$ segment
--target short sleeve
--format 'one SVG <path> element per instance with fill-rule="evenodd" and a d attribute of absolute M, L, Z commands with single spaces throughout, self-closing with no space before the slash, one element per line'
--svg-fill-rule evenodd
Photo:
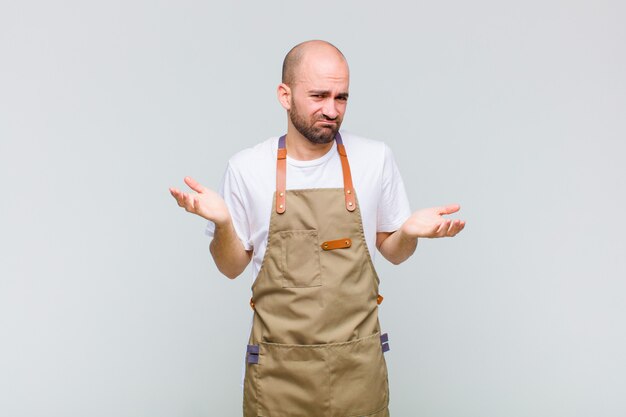
<path fill-rule="evenodd" d="M 246 251 L 253 249 L 250 237 L 250 230 L 248 216 L 246 209 L 247 204 L 246 197 L 241 191 L 240 180 L 235 169 L 229 163 L 223 178 L 219 191 L 229 209 L 233 223 L 234 228 Z M 209 221 L 204 232 L 208 237 L 213 238 L 215 229 L 215 224 Z"/>
<path fill-rule="evenodd" d="M 407 220 L 411 213 L 408 199 L 400 172 L 396 164 L 391 150 L 386 144 L 383 164 L 381 198 L 379 200 L 379 204 L 377 214 L 377 232 L 393 232 L 399 229 L 402 224 Z"/>

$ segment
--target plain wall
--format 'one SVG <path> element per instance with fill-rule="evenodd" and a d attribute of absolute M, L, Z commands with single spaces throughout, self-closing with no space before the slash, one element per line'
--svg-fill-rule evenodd
<path fill-rule="evenodd" d="M 377 256 L 382 295 L 381 320 L 392 341 L 389 362 L 392 416 L 465 417 L 621 417 L 626 415 L 625 224 L 623 219 L 626 139 L 626 5 L 618 1 L 450 1 L 442 2 L 292 1 L 103 1 L 0 1 L 0 415 L 15 417 L 157 417 L 236 416 L 241 414 L 241 368 L 250 320 L 250 270 L 233 282 L 220 275 L 210 259 L 204 221 L 181 210 L 167 192 L 188 174 L 217 189 L 230 155 L 286 130 L 286 117 L 275 96 L 283 56 L 295 43 L 312 38 L 329 39 L 345 52 L 351 67 L 351 96 L 343 128 L 390 144 L 402 173 L 413 209 L 458 201 L 467 229 L 454 239 L 422 240 L 414 257 L 396 268 Z"/>

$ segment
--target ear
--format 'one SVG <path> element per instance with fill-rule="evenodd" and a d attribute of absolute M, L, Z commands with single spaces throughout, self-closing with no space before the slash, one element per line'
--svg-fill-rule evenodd
<path fill-rule="evenodd" d="M 285 83 L 281 83 L 277 89 L 277 97 L 280 103 L 285 110 L 289 111 L 291 107 L 291 88 L 287 85 Z"/>

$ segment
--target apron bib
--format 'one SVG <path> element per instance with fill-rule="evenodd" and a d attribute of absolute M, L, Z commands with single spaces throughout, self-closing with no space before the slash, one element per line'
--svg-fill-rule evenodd
<path fill-rule="evenodd" d="M 381 335 L 378 317 L 378 305 L 382 300 L 378 293 L 379 280 L 366 245 L 360 212 L 353 186 L 346 152 L 339 134 L 335 137 L 342 165 L 344 188 L 326 189 L 286 190 L 286 160 L 285 135 L 279 139 L 277 163 L 277 185 L 271 216 L 267 247 L 260 271 L 252 287 L 251 305 L 254 310 L 254 319 L 248 346 L 244 384 L 244 417 L 354 417 L 358 416 L 389 417 L 387 369 L 383 354 L 388 348 L 387 335 Z"/>

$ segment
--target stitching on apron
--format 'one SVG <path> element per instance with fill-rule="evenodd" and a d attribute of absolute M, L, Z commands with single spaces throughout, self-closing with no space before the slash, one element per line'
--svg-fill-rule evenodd
<path fill-rule="evenodd" d="M 266 345 L 270 346 L 274 348 L 310 348 L 316 349 L 337 347 L 340 346 L 352 344 L 359 342 L 366 341 L 371 338 L 380 337 L 380 331 L 378 331 L 371 335 L 349 341 L 324 344 L 303 345 L 301 344 L 285 344 L 269 342 L 259 342 L 259 345 Z"/>

